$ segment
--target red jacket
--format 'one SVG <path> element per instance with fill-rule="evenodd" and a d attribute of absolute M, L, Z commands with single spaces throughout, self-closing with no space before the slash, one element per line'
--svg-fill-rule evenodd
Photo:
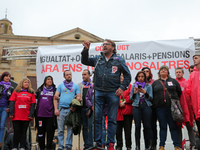
<path fill-rule="evenodd" d="M 122 99 L 120 95 L 120 99 L 119 104 L 125 101 L 125 107 L 121 108 L 122 107 L 118 107 L 117 120 L 118 121 L 122 121 L 124 120 L 123 115 L 132 115 L 132 111 L 133 107 L 132 105 L 132 101 L 130 101 L 130 94 L 132 85 L 130 84 L 128 88 L 128 89 L 123 92 L 123 97 Z"/>
<path fill-rule="evenodd" d="M 192 106 L 191 104 L 190 97 L 186 92 L 186 88 L 188 83 L 186 79 L 185 78 L 177 79 L 176 77 L 176 79 L 179 83 L 181 87 L 182 91 L 182 93 L 180 97 L 179 98 L 180 103 L 183 110 L 184 117 L 185 121 L 183 122 L 189 122 L 192 127 L 193 125 L 194 118 Z"/>
<path fill-rule="evenodd" d="M 32 103 L 36 103 L 35 95 L 34 93 L 22 92 L 16 93 L 18 92 L 14 91 L 11 96 L 9 100 L 10 101 L 15 101 L 14 114 L 14 118 L 13 116 L 12 121 L 15 120 L 31 121 L 30 120 L 28 117 L 30 112 L 31 105 Z"/>
<path fill-rule="evenodd" d="M 194 70 L 190 75 L 189 79 L 188 80 L 188 85 L 186 89 L 187 95 L 188 93 L 191 97 L 191 101 L 194 113 L 197 120 L 199 120 L 200 116 L 200 70 L 197 69 L 195 65 Z"/>

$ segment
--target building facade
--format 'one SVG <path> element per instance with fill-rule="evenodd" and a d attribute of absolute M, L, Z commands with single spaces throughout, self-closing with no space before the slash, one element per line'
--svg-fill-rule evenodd
<path fill-rule="evenodd" d="M 13 34 L 12 26 L 12 22 L 10 21 L 6 18 L 0 20 L 0 74 L 1 74 L 5 71 L 6 71 L 10 72 L 12 77 L 14 77 L 14 81 L 18 83 L 25 77 L 28 77 L 32 82 L 33 87 L 35 90 L 37 86 L 36 77 L 36 64 L 35 59 L 20 59 L 14 60 L 16 59 L 7 60 L 6 58 L 2 58 L 2 56 L 4 56 L 9 52 L 5 49 L 7 48 L 11 48 L 27 47 L 35 47 L 51 45 L 57 45 L 76 44 L 80 44 L 84 42 L 82 41 L 88 40 L 94 43 L 97 42 L 101 42 L 104 40 L 103 39 L 92 34 L 80 28 L 76 28 L 56 35 L 49 37 L 25 36 L 17 35 Z M 34 52 L 31 53 L 35 54 Z"/>

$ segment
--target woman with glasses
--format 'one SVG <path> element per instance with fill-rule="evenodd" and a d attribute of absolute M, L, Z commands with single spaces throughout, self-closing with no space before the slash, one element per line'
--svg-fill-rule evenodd
<path fill-rule="evenodd" d="M 157 140 L 157 118 L 155 109 L 152 105 L 152 122 L 151 120 L 152 125 L 153 139 L 153 150 L 156 150 Z M 143 67 L 141 71 L 145 72 L 147 80 L 150 85 L 152 85 L 152 84 L 154 81 L 155 80 L 151 78 L 153 78 L 153 74 L 151 73 L 151 69 L 148 67 Z M 147 133 L 144 129 L 143 131 L 144 135 L 145 147 L 147 149 L 149 145 L 148 144 L 148 139 L 145 138 Z"/>
<path fill-rule="evenodd" d="M 150 85 L 152 85 L 152 84 L 154 81 L 155 80 L 151 78 L 153 78 L 153 73 L 152 75 L 151 71 L 149 67 L 144 67 L 144 69 L 143 67 L 141 71 L 145 72 L 147 80 Z"/>

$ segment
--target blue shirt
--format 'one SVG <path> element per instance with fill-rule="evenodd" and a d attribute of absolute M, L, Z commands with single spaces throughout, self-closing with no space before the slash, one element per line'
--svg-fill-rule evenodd
<path fill-rule="evenodd" d="M 74 83 L 73 84 L 72 90 L 71 91 L 65 87 L 64 83 L 62 83 L 58 86 L 57 90 L 60 94 L 59 107 L 66 107 L 66 108 L 70 107 L 70 105 L 75 96 L 75 95 L 80 93 L 80 89 L 78 85 Z"/>

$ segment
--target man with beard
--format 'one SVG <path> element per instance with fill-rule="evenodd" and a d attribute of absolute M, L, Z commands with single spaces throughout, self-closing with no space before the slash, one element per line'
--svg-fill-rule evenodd
<path fill-rule="evenodd" d="M 107 118 L 108 116 L 108 125 L 107 132 L 108 130 L 107 142 L 108 150 L 114 150 L 115 137 L 117 124 L 116 120 L 118 108 L 119 100 L 119 96 L 124 92 L 122 91 L 126 90 L 131 80 L 131 75 L 129 70 L 124 59 L 121 57 L 116 55 L 116 46 L 114 42 L 112 40 L 106 39 L 103 43 L 103 52 L 99 55 L 92 58 L 88 58 L 88 51 L 90 46 L 90 42 L 86 40 L 83 44 L 84 48 L 81 54 L 82 54 L 81 62 L 85 65 L 96 67 L 95 70 L 95 79 L 94 77 L 95 85 L 95 117 L 95 128 L 96 126 L 95 132 L 95 136 L 94 138 L 97 143 L 98 147 L 102 145 L 101 137 L 102 139 L 102 122 L 103 110 L 105 106 L 106 103 L 108 107 Z M 121 73 L 123 73 L 124 77 L 124 80 L 121 84 L 120 79 Z"/>
<path fill-rule="evenodd" d="M 67 136 L 64 147 L 64 126 L 65 118 L 69 112 L 70 110 L 70 105 L 76 94 L 76 99 L 80 101 L 81 101 L 81 99 L 80 90 L 78 85 L 72 82 L 72 75 L 71 71 L 67 70 L 65 70 L 63 74 L 63 76 L 65 79 L 58 87 L 54 97 L 54 103 L 55 115 L 57 115 L 58 133 L 58 143 L 59 145 L 58 150 L 62 150 L 65 148 L 67 149 L 65 150 L 70 150 L 72 149 L 72 145 L 73 133 L 71 126 L 67 126 Z M 59 100 L 59 104 L 57 108 L 57 100 Z"/>

